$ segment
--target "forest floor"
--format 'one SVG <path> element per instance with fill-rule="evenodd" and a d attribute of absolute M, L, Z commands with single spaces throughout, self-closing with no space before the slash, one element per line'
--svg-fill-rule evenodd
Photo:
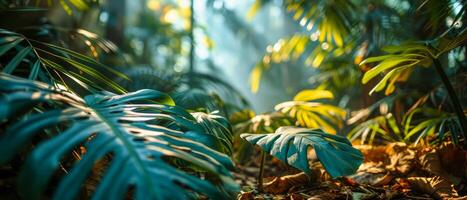
<path fill-rule="evenodd" d="M 314 174 L 308 176 L 293 168 L 287 166 L 277 159 L 268 156 L 264 169 L 264 182 L 262 190 L 258 188 L 258 179 L 260 160 L 259 152 L 256 159 L 241 165 L 236 166 L 238 170 L 234 175 L 238 183 L 242 185 L 242 191 L 237 198 L 242 200 L 257 199 L 286 199 L 297 200 L 306 199 L 310 200 L 321 199 L 413 199 L 421 200 L 428 199 L 467 199 L 467 151 L 450 143 L 445 143 L 437 147 L 410 147 L 403 143 L 392 143 L 384 146 L 356 145 L 357 149 L 361 150 L 365 159 L 355 175 L 337 179 L 331 179 L 319 164 L 314 163 Z"/>

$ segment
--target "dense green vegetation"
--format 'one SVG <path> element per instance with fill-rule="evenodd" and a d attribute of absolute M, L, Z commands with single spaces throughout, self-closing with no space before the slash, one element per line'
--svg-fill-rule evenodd
<path fill-rule="evenodd" d="M 304 179 L 320 179 L 357 188 L 353 197 L 359 199 L 358 192 L 376 193 L 378 185 L 365 190 L 353 181 L 372 157 L 358 145 L 370 144 L 372 149 L 387 144 L 389 150 L 402 145 L 406 152 L 415 151 L 425 158 L 429 151 L 440 151 L 447 146 L 456 150 L 454 162 L 464 165 L 467 145 L 466 92 L 467 38 L 465 0 L 375 0 L 285 0 L 281 1 L 253 0 L 245 16 L 240 16 L 222 0 L 207 0 L 202 2 L 204 8 L 222 17 L 233 33 L 246 36 L 263 56 L 258 58 L 255 66 L 236 66 L 251 69 L 249 87 L 253 93 L 276 87 L 269 82 L 282 81 L 281 75 L 290 74 L 306 82 L 288 87 L 289 101 L 279 102 L 267 112 L 257 114 L 246 94 L 222 74 L 225 67 L 216 65 L 216 57 L 211 55 L 216 44 L 210 36 L 216 33 L 197 21 L 194 1 L 146 0 L 136 3 L 142 7 L 133 13 L 127 13 L 124 0 L 107 1 L 85 0 L 0 0 L 0 199 L 208 199 L 251 198 L 244 194 L 276 193 L 270 189 L 277 179 L 267 184 L 262 183 L 268 166 L 278 162 L 302 172 Z M 467 195 L 467 174 L 446 175 L 445 170 L 427 170 L 423 161 L 421 165 L 428 178 L 411 177 L 407 179 L 414 191 L 427 193 L 435 199 Z M 254 28 L 261 12 L 272 7 L 284 10 L 286 22 L 298 24 L 274 43 L 264 45 Z M 257 185 L 247 189 L 240 174 L 249 168 L 255 168 Z M 398 168 L 403 162 L 393 163 L 391 156 L 391 166 L 385 166 L 392 176 L 405 178 L 409 173 Z M 455 192 L 440 193 L 439 182 L 447 183 Z M 385 185 L 396 182 L 400 188 L 404 181 L 390 179 Z M 410 197 L 411 192 L 395 188 L 402 191 L 402 199 Z M 201 57 L 195 50 L 205 50 L 209 56 Z M 423 183 L 433 190 L 416 190 Z M 231 57 L 243 55 L 232 51 Z M 238 42 L 247 43 L 246 39 L 239 38 Z M 400 150 L 391 150 L 390 156 Z M 407 155 L 401 153 L 397 160 Z"/>

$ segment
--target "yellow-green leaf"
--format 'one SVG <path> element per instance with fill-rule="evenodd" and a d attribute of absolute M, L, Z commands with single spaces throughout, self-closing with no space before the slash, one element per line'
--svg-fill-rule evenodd
<path fill-rule="evenodd" d="M 334 97 L 333 93 L 327 90 L 317 90 L 314 89 L 310 90 L 303 90 L 298 93 L 294 98 L 294 101 L 310 101 L 318 99 L 333 99 Z"/>

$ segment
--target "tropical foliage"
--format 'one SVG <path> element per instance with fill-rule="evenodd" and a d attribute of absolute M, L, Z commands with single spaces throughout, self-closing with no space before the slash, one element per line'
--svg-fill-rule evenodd
<path fill-rule="evenodd" d="M 313 128 L 321 128 L 325 131 L 329 133 L 336 134 L 336 129 L 331 124 L 342 127 L 343 123 L 342 121 L 346 114 L 344 110 L 338 107 L 332 105 L 324 104 L 317 102 L 310 102 L 315 100 L 324 99 L 331 99 L 335 97 L 330 91 L 324 90 L 302 90 L 295 96 L 293 101 L 284 102 L 277 105 L 275 107 L 276 110 L 287 114 L 294 118 L 300 126 L 304 127 Z"/>
<path fill-rule="evenodd" d="M 23 164 L 19 179 L 18 191 L 23 199 L 40 199 L 47 195 L 57 199 L 65 198 L 72 199 L 83 195 L 82 185 L 94 185 L 94 189 L 84 191 L 87 197 L 100 198 L 122 199 L 126 196 L 137 199 L 190 199 L 205 196 L 215 199 L 235 196 L 238 191 L 238 186 L 233 180 L 229 170 L 233 170 L 233 164 L 228 155 L 232 154 L 232 132 L 229 122 L 224 118 L 215 114 L 195 113 L 191 114 L 184 109 L 175 105 L 175 101 L 167 94 L 154 90 L 144 89 L 128 93 L 122 86 L 113 81 L 116 77 L 128 79 L 126 75 L 95 60 L 97 49 L 92 45 L 97 45 L 105 50 L 107 46 L 116 47 L 109 41 L 101 39 L 96 35 L 84 30 L 77 31 L 84 36 L 84 42 L 89 43 L 93 58 L 69 49 L 60 42 L 48 41 L 55 36 L 47 32 L 39 32 L 49 27 L 31 27 L 38 32 L 24 34 L 7 30 L 1 28 L 0 53 L 2 74 L 0 75 L 1 89 L 0 121 L 4 132 L 0 137 L 2 152 L 1 165 L 11 165 L 16 162 L 16 156 L 27 157 L 19 162 Z M 87 8 L 85 1 L 62 2 L 62 7 L 70 16 L 73 8 L 69 7 L 68 2 L 81 11 Z M 8 4 L 2 1 L 4 12 L 20 8 L 29 2 Z M 35 12 L 42 9 L 23 9 L 19 13 Z M 20 25 L 11 28 L 22 30 Z M 51 184 L 55 188 L 50 192 Z M 120 93 L 115 94 L 105 89 Z M 56 174 L 63 178 L 56 179 Z"/>
<path fill-rule="evenodd" d="M 310 167 L 308 163 L 309 158 L 309 146 L 314 151 L 317 158 L 329 174 L 333 177 L 339 177 L 353 174 L 363 161 L 363 157 L 359 150 L 352 148 L 351 144 L 346 138 L 326 133 L 318 129 L 313 129 L 286 127 L 281 127 L 272 134 L 243 134 L 240 136 L 253 144 L 257 144 L 265 151 L 283 161 L 303 171 L 308 174 L 311 174 Z"/>
<path fill-rule="evenodd" d="M 210 0 L 201 1 L 185 0 L 98 1 L 94 0 L 0 0 L 0 156 L 0 198 L 11 199 L 239 199 L 255 199 L 267 193 L 284 195 L 275 198 L 298 199 L 333 198 L 376 199 L 411 198 L 421 193 L 424 198 L 453 198 L 466 195 L 467 137 L 466 102 L 467 31 L 465 27 L 467 2 L 463 0 L 383 0 L 373 1 L 351 0 L 254 0 L 248 10 L 235 8 L 246 3 L 240 1 Z M 260 101 L 254 95 L 263 94 L 264 90 L 275 91 L 281 94 L 268 94 Z M 330 193 L 336 196 L 315 195 L 309 191 Z M 216 32 L 216 24 L 228 29 Z M 230 44 L 236 48 L 219 51 Z"/>
<path fill-rule="evenodd" d="M 84 148 L 86 152 L 73 166 L 60 182 L 54 194 L 54 198 L 74 198 L 79 192 L 81 186 L 97 161 L 104 160 L 106 155 L 110 155 L 110 162 L 92 198 L 122 198 L 131 186 L 135 189 L 135 199 L 162 199 L 171 198 L 188 199 L 192 194 L 179 192 L 186 187 L 193 192 L 198 192 L 215 199 L 234 194 L 238 189 L 227 169 L 232 169 L 233 165 L 229 158 L 194 140 L 186 140 L 185 133 L 207 134 L 228 139 L 229 135 L 218 136 L 214 134 L 230 134 L 229 130 L 221 124 L 216 125 L 219 129 L 206 132 L 206 126 L 213 122 L 206 116 L 195 118 L 182 109 L 173 106 L 174 102 L 168 95 L 152 90 L 142 90 L 122 95 L 116 95 L 108 93 L 88 95 L 83 99 L 65 90 L 61 90 L 42 83 L 29 81 L 2 74 L 0 81 L 2 88 L 1 111 L 3 120 L 20 118 L 19 122 L 14 122 L 6 131 L 1 140 L 2 159 L 0 163 L 6 163 L 38 134 L 44 133 L 44 141 L 36 147 L 26 161 L 19 179 L 20 192 L 28 199 L 40 199 L 53 173 L 61 164 L 61 158 L 79 147 Z M 215 175 L 224 189 L 219 189 L 214 184 L 196 177 L 176 168 L 178 166 Z M 53 107 L 54 109 L 32 114 L 25 118 L 17 114 L 28 113 L 37 105 L 41 107 Z M 52 127 L 65 127 L 58 130 Z M 185 162 L 189 164 L 180 165 Z"/>
<path fill-rule="evenodd" d="M 363 97 L 363 108 L 349 112 L 350 116 L 346 119 L 349 126 L 338 126 L 348 132 L 348 136 L 352 140 L 359 138 L 362 143 L 377 141 L 400 141 L 417 144 L 426 137 L 436 135 L 440 138 L 445 138 L 445 133 L 453 133 L 452 140 L 456 141 L 467 136 L 458 133 L 466 132 L 466 123 L 462 100 L 457 94 L 462 94 L 465 88 L 451 81 L 460 79 L 451 76 L 463 76 L 465 63 L 463 56 L 465 49 L 466 32 L 461 20 L 465 19 L 465 1 L 416 1 L 412 2 L 396 1 L 381 1 L 369 3 L 361 1 L 290 1 L 281 3 L 284 8 L 298 24 L 302 26 L 303 30 L 281 39 L 267 47 L 265 55 L 252 70 L 250 76 L 250 85 L 253 92 L 258 92 L 262 75 L 272 66 L 282 63 L 298 62 L 317 68 L 318 73 L 310 78 L 310 82 L 318 88 L 340 93 L 340 102 L 347 102 L 349 97 L 358 94 L 358 90 L 364 95 L 382 91 L 387 95 L 398 93 L 387 102 L 383 97 Z M 301 126 L 315 127 L 316 120 L 298 112 L 298 110 L 292 110 L 292 114 L 298 117 Z M 421 79 L 438 80 L 427 85 L 420 94 L 407 93 L 408 90 L 418 87 L 412 83 Z M 257 0 L 250 10 L 247 17 L 253 18 L 260 9 L 273 1 Z M 444 113 L 435 116 L 419 115 L 424 120 L 411 121 L 412 116 L 420 110 L 431 110 L 436 113 Z M 433 69 L 438 76 L 421 77 L 417 75 Z M 318 126 L 329 132 L 337 132 L 323 123 Z M 448 95 L 449 101 L 439 101 L 441 92 Z M 449 122 L 451 128 L 441 127 L 442 122 Z M 350 110 L 360 106 L 351 104 Z M 356 79 L 361 79 L 361 83 L 372 86 L 361 85 Z M 430 69 L 419 69 L 420 65 Z M 363 17 L 359 17 L 358 12 L 363 13 Z M 400 92 L 396 89 L 400 85 Z M 300 107 L 294 102 L 295 107 Z M 342 114 L 342 118 L 348 117 Z M 451 117 L 456 116 L 457 120 Z M 286 104 L 291 107 L 291 103 Z"/>
<path fill-rule="evenodd" d="M 104 65 L 103 65 L 88 57 L 71 50 L 52 44 L 26 38 L 25 36 L 4 29 L 0 29 L 1 44 L 0 49 L 0 56 L 11 57 L 10 61 L 6 64 L 2 70 L 3 73 L 12 74 L 27 77 L 32 80 L 39 80 L 50 83 L 60 83 L 66 86 L 71 84 L 67 84 L 62 80 L 67 79 L 71 79 L 76 84 L 87 90 L 93 90 L 105 88 L 106 86 L 118 92 L 124 92 L 123 88 L 111 81 L 108 77 L 102 74 L 112 74 L 116 76 L 126 77 L 124 75 Z M 85 74 L 92 77 L 82 76 Z"/>

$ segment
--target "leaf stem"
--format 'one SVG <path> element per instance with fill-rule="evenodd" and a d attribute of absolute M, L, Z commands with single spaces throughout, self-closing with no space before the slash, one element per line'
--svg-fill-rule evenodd
<path fill-rule="evenodd" d="M 442 81 L 448 93 L 451 102 L 453 107 L 461 126 L 464 137 L 464 147 L 466 147 L 467 149 L 467 122 L 464 115 L 462 105 L 461 105 L 453 87 L 451 83 L 450 82 L 448 77 L 444 71 L 440 62 L 437 58 L 433 58 L 433 62 L 436 70 Z"/>
<path fill-rule="evenodd" d="M 194 28 L 195 24 L 194 7 L 194 0 L 191 0 L 190 9 L 190 28 L 189 32 L 190 42 L 190 48 L 189 61 L 190 65 L 189 68 L 189 72 L 192 73 L 195 71 L 195 47 Z"/>
<path fill-rule="evenodd" d="M 258 183 L 257 188 L 258 186 L 258 191 L 261 192 L 263 191 L 263 181 L 264 169 L 264 165 L 266 157 L 266 154 L 263 150 L 261 154 L 261 159 L 259 172 L 258 179 Z"/>

